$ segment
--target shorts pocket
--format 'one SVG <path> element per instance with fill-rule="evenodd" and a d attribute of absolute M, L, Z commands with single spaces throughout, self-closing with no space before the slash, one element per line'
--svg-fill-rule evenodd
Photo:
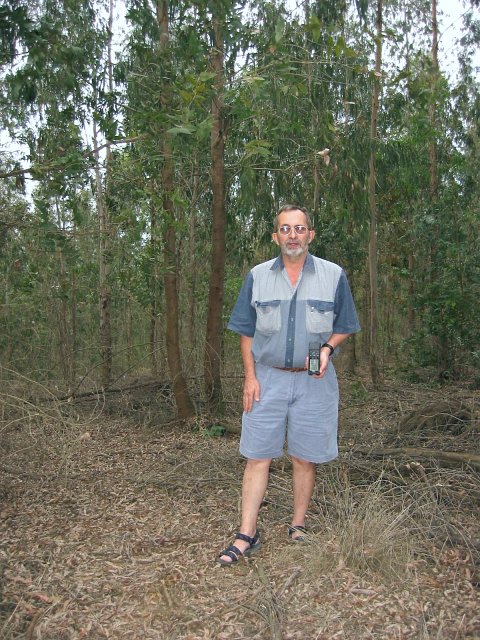
<path fill-rule="evenodd" d="M 271 301 L 255 301 L 257 317 L 256 326 L 257 331 L 264 334 L 270 334 L 280 330 L 281 326 L 281 313 L 280 300 L 273 300 Z"/>
<path fill-rule="evenodd" d="M 313 333 L 331 333 L 333 329 L 334 303 L 330 301 L 312 300 L 311 299 L 306 301 L 306 327 L 308 332 Z"/>

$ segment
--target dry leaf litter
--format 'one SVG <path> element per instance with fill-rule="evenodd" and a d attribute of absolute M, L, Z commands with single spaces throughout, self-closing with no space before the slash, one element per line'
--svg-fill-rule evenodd
<path fill-rule="evenodd" d="M 233 567 L 221 568 L 215 558 L 230 541 L 237 527 L 243 463 L 238 453 L 238 435 L 214 436 L 213 426 L 200 418 L 190 424 L 169 422 L 169 406 L 162 419 L 141 420 L 98 405 L 91 414 L 41 409 L 35 416 L 23 414 L 3 421 L 0 466 L 0 638 L 4 640 L 142 639 L 187 640 L 281 639 L 285 640 L 376 639 L 445 639 L 480 638 L 478 512 L 480 488 L 479 471 L 468 467 L 440 467 L 434 460 L 380 459 L 357 453 L 355 447 L 393 445 L 398 417 L 449 392 L 390 384 L 381 392 L 347 378 L 343 383 L 340 441 L 342 452 L 340 460 L 319 470 L 313 503 L 308 518 L 309 535 L 306 544 L 288 543 L 291 467 L 286 458 L 272 464 L 270 485 L 259 517 L 263 550 Z M 478 451 L 478 431 L 470 425 L 463 433 L 422 434 L 422 445 Z M 239 426 L 239 407 L 234 402 L 227 422 Z"/>

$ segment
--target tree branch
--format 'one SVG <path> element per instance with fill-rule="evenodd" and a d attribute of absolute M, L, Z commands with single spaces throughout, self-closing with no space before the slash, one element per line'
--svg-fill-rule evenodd
<path fill-rule="evenodd" d="M 44 165 L 38 164 L 40 165 L 35 165 L 22 169 L 16 169 L 6 172 L 0 172 L 0 179 L 25 175 L 32 172 L 40 172 L 45 173 L 53 171 L 58 171 L 64 169 L 66 165 L 57 165 L 49 166 L 48 164 Z M 87 157 L 100 151 L 112 145 L 123 144 L 128 144 L 146 138 L 146 134 L 140 134 L 142 135 L 133 136 L 106 142 L 99 146 L 84 152 L 81 156 Z"/>

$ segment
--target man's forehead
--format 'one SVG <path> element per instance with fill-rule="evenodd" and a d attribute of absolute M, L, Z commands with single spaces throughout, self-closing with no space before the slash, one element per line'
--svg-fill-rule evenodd
<path fill-rule="evenodd" d="M 290 210 L 281 213 L 278 218 L 279 225 L 287 223 L 301 223 L 306 224 L 306 218 L 305 213 L 299 210 Z"/>

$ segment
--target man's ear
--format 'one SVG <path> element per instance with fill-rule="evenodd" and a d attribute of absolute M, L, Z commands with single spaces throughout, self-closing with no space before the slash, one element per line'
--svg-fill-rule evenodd
<path fill-rule="evenodd" d="M 278 245 L 280 244 L 278 240 L 277 233 L 275 232 L 273 233 L 272 234 L 272 238 L 273 242 L 277 244 Z"/>
<path fill-rule="evenodd" d="M 308 243 L 310 244 L 313 240 L 315 236 L 315 230 L 310 230 L 309 233 L 310 235 Z"/>

